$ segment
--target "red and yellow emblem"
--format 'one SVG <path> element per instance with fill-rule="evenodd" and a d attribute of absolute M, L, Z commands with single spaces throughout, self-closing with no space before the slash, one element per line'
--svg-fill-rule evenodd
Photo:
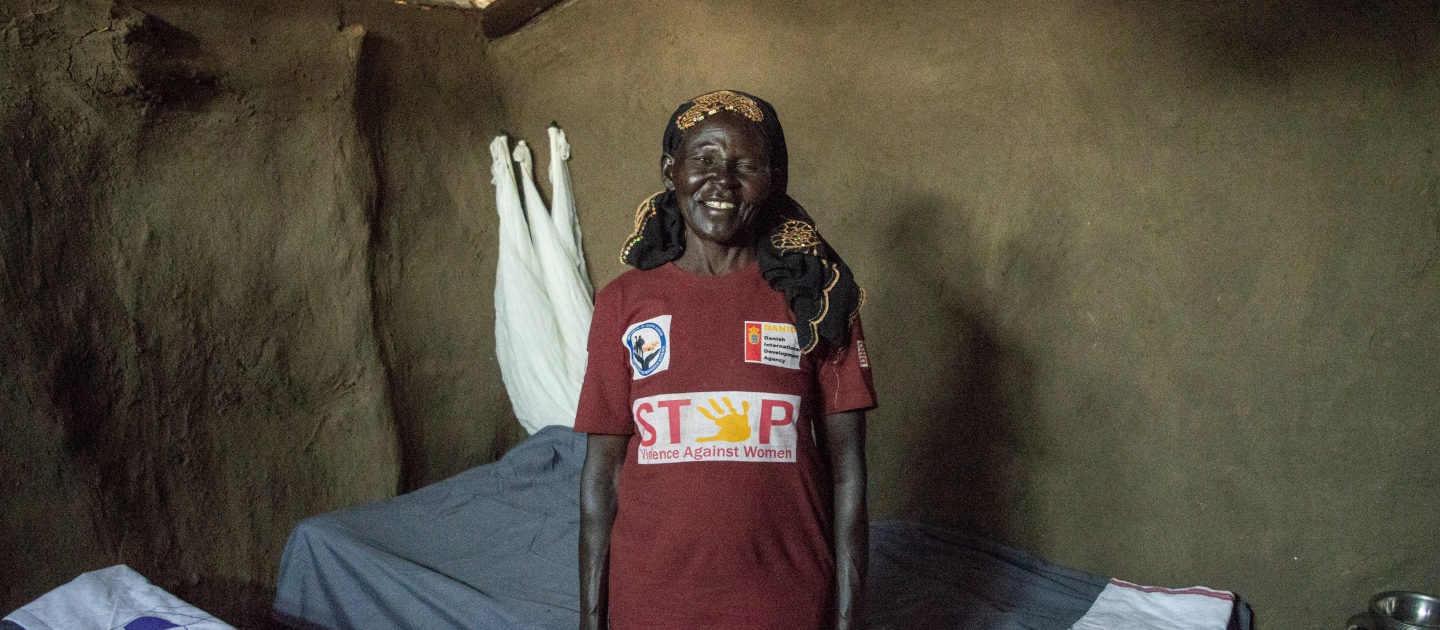
<path fill-rule="evenodd" d="M 760 322 L 745 322 L 745 360 L 749 362 L 757 362 L 761 361 L 762 353 L 762 337 L 761 335 L 762 327 Z"/>

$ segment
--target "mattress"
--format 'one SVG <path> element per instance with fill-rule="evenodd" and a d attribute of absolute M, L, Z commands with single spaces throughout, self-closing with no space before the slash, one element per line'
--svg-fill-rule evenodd
<path fill-rule="evenodd" d="M 308 518 L 295 528 L 282 555 L 274 619 L 293 628 L 336 630 L 385 628 L 426 630 L 498 628 L 571 630 L 578 626 L 578 492 L 585 437 L 565 427 L 546 427 L 517 446 L 499 460 L 397 498 Z M 899 520 L 872 522 L 868 616 L 872 629 L 959 628 L 978 630 L 1066 630 L 1088 613 L 1112 579 L 1051 564 L 1033 554 L 936 526 Z M 1249 630 L 1248 608 L 1238 604 L 1229 628 Z"/>

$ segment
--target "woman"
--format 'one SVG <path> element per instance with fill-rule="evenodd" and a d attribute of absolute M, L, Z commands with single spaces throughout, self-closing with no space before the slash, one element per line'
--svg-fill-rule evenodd
<path fill-rule="evenodd" d="M 798 630 L 860 627 L 869 536 L 865 499 L 864 413 L 876 403 L 857 316 L 862 294 L 846 266 L 817 234 L 810 218 L 786 193 L 788 156 L 781 127 L 770 104 L 740 92 L 722 91 L 695 98 L 679 107 L 665 130 L 661 170 L 666 189 L 642 203 L 621 260 L 635 267 L 597 294 L 589 341 L 589 359 L 575 429 L 589 434 L 582 478 L 580 553 L 582 628 L 766 628 Z"/>

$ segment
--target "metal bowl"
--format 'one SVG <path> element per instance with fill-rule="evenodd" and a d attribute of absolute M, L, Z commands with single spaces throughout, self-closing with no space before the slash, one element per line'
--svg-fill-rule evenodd
<path fill-rule="evenodd" d="M 1377 593 L 1372 599 L 1369 608 L 1376 627 L 1382 630 L 1419 630 L 1440 629 L 1440 598 L 1419 593 L 1399 591 Z"/>

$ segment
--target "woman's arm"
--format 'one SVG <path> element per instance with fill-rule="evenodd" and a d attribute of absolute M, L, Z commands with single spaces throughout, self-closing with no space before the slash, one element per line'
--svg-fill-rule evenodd
<path fill-rule="evenodd" d="M 868 512 L 866 503 L 865 412 L 842 412 L 825 417 L 822 435 L 823 445 L 828 455 L 834 486 L 834 526 L 836 581 L 836 630 L 856 630 L 864 627 L 864 600 L 868 567 Z"/>
<path fill-rule="evenodd" d="M 581 513 L 579 544 L 581 630 L 606 630 L 608 626 L 608 573 L 610 538 L 613 524 L 617 511 L 619 476 L 630 436 L 620 435 L 588 434 L 587 439 L 587 453 L 582 471 L 580 495 Z"/>

